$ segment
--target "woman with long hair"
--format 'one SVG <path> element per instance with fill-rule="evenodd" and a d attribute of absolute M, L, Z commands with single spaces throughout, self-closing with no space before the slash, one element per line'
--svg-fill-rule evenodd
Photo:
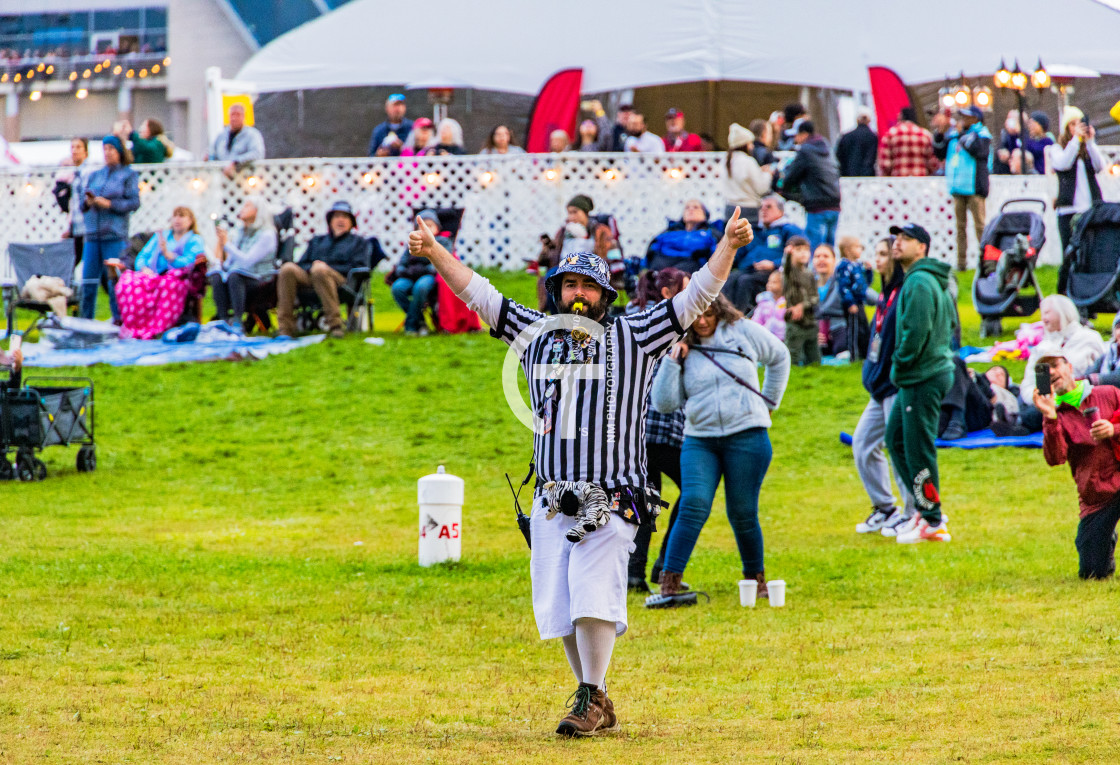
<path fill-rule="evenodd" d="M 647 479 L 658 492 L 662 492 L 663 476 L 668 476 L 679 489 L 681 485 L 680 457 L 685 417 L 681 409 L 668 413 L 661 413 L 652 405 L 652 393 L 647 396 L 645 432 L 647 463 Z M 658 271 L 647 271 L 639 280 L 636 299 L 632 304 L 636 310 L 642 310 L 663 300 L 671 299 L 686 288 L 690 279 L 689 273 L 668 266 Z M 650 592 L 645 576 L 653 524 L 639 526 L 634 542 L 636 547 L 630 556 L 628 570 L 628 588 L 635 591 Z M 650 573 L 650 582 L 658 583 L 665 553 L 667 540 L 678 515 L 679 497 L 672 509 L 667 525 L 664 530 L 660 551 Z M 654 368 L 654 376 L 660 364 Z"/>
<path fill-rule="evenodd" d="M 1096 174 L 1104 168 L 1103 158 L 1095 142 L 1095 130 L 1088 124 L 1082 111 L 1075 107 L 1067 107 L 1062 113 L 1062 128 L 1057 145 L 1050 145 L 1047 166 L 1054 170 L 1058 178 L 1058 194 L 1055 201 L 1055 208 L 1058 218 L 1058 229 L 1063 255 L 1059 274 L 1057 291 L 1061 294 L 1067 294 L 1069 272 L 1072 260 L 1065 253 L 1071 237 L 1073 220 L 1077 214 L 1088 211 L 1093 204 L 1102 198 Z"/>
<path fill-rule="evenodd" d="M 261 283 L 274 269 L 278 243 L 278 235 L 270 209 L 263 196 L 258 194 L 247 198 L 238 214 L 238 226 L 232 234 L 223 226 L 217 229 L 216 265 L 208 274 L 218 319 L 229 322 L 235 331 L 241 332 L 248 288 Z"/>
<path fill-rule="evenodd" d="M 80 299 L 80 313 L 82 318 L 94 319 L 98 289 L 103 269 L 119 267 L 121 258 L 127 247 L 130 214 L 139 208 L 138 175 L 130 168 L 131 154 L 120 138 L 112 134 L 104 137 L 102 142 L 105 162 L 104 166 L 90 174 L 84 186 L 80 203 L 85 231 L 82 261 L 82 287 Z M 112 277 L 109 282 L 110 309 L 115 322 L 120 318 Z"/>
<path fill-rule="evenodd" d="M 499 124 L 492 129 L 479 153 L 484 154 L 524 154 L 524 149 L 515 144 L 511 130 L 506 124 Z"/>
<path fill-rule="evenodd" d="M 153 235 L 137 256 L 133 270 L 123 272 L 116 286 L 117 301 L 120 307 L 122 336 L 140 339 L 152 339 L 174 325 L 183 312 L 185 303 L 191 288 L 190 275 L 196 264 L 205 259 L 205 245 L 198 231 L 196 218 L 191 208 L 180 206 L 173 210 L 169 228 Z"/>
<path fill-rule="evenodd" d="M 683 596 L 682 576 L 700 533 L 709 516 L 720 479 L 724 479 L 727 513 L 739 549 L 743 578 L 757 580 L 759 597 L 767 597 L 762 534 L 758 518 L 759 492 L 773 454 L 768 433 L 772 411 L 779 406 L 789 378 L 790 356 L 785 346 L 763 327 L 749 321 L 721 294 L 693 324 L 661 366 L 652 385 L 652 401 L 659 412 L 666 413 L 684 408 L 686 418 L 681 456 L 681 495 L 679 512 L 668 538 L 664 564 L 660 574 L 660 593 L 647 599 L 646 606 L 656 608 L 690 604 L 695 601 Z M 765 366 L 765 383 L 759 387 L 758 365 Z"/>
<path fill-rule="evenodd" d="M 729 218 L 735 207 L 741 207 L 741 216 L 751 222 L 752 226 L 757 226 L 763 197 L 770 193 L 773 180 L 773 174 L 761 168 L 753 154 L 756 137 L 753 132 L 735 122 L 729 127 L 728 148 L 725 160 L 724 191 L 725 205 L 725 218 Z"/>
<path fill-rule="evenodd" d="M 862 372 L 863 385 L 871 397 L 854 431 L 852 449 L 857 472 L 872 504 L 872 510 L 868 517 L 855 527 L 860 534 L 879 532 L 885 536 L 894 536 L 899 526 L 910 518 L 915 509 L 912 494 L 895 471 L 895 481 L 903 498 L 903 507 L 897 507 L 891 487 L 885 444 L 886 423 L 897 394 L 897 389 L 890 379 L 895 340 L 895 325 L 898 294 L 905 274 L 892 255 L 894 237 L 888 237 L 875 244 L 875 267 L 881 278 L 880 293 L 872 323 L 872 334 Z"/>
<path fill-rule="evenodd" d="M 590 119 L 585 119 L 579 124 L 577 132 L 577 143 L 574 150 L 585 152 L 600 152 L 605 150 L 604 145 L 602 126 L 594 120 Z"/>

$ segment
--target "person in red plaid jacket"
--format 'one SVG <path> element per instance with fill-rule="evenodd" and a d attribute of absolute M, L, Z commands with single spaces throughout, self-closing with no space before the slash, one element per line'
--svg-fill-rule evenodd
<path fill-rule="evenodd" d="M 887 131 L 880 141 L 878 158 L 879 172 L 883 176 L 897 177 L 916 176 L 928 176 L 937 170 L 938 162 L 934 155 L 931 134 L 916 124 L 917 116 L 916 111 L 911 107 L 905 107 L 900 111 L 899 122 Z"/>

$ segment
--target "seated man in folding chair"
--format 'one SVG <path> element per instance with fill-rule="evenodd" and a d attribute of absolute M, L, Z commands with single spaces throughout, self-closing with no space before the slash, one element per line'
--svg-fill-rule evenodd
<path fill-rule="evenodd" d="M 344 201 L 336 201 L 326 214 L 329 233 L 315 237 L 309 242 L 306 252 L 298 263 L 285 263 L 280 269 L 277 279 L 277 314 L 279 335 L 296 336 L 295 307 L 298 287 L 313 287 L 323 306 L 323 312 L 331 337 L 342 338 L 345 334 L 340 312 L 338 289 L 346 283 L 350 270 L 370 266 L 370 243 L 355 232 L 356 220 L 350 204 Z"/>

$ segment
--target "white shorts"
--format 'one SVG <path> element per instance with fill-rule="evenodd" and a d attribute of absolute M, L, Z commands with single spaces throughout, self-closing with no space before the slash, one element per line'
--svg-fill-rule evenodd
<path fill-rule="evenodd" d="M 531 575 L 534 612 L 541 640 L 573 635 L 575 619 L 592 618 L 615 622 L 617 636 L 627 631 L 627 575 L 629 556 L 635 548 L 634 539 L 638 527 L 613 514 L 607 525 L 589 533 L 578 545 L 568 541 L 564 536 L 574 523 L 571 517 L 559 513 L 551 520 L 545 520 L 546 508 L 543 499 L 536 496 L 531 514 Z"/>

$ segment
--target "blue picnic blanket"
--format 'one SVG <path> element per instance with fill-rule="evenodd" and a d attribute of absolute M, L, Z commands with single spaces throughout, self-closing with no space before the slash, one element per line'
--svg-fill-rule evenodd
<path fill-rule="evenodd" d="M 990 428 L 979 431 L 972 432 L 960 439 L 947 441 L 938 438 L 935 443 L 938 448 L 959 448 L 968 450 L 1002 447 L 1042 448 L 1043 443 L 1043 436 L 1042 432 L 1021 436 L 997 437 Z M 852 436 L 842 431 L 840 437 L 841 443 L 851 446 L 852 442 Z"/>
<path fill-rule="evenodd" d="M 199 361 L 258 359 L 285 353 L 320 342 L 325 338 L 324 334 L 295 339 L 287 337 L 245 337 L 228 331 L 223 323 L 215 322 L 207 325 L 190 324 L 167 331 L 162 340 L 120 340 L 83 348 L 59 348 L 49 343 L 23 344 L 24 366 L 44 368 L 106 364 L 113 366 L 146 366 Z"/>

